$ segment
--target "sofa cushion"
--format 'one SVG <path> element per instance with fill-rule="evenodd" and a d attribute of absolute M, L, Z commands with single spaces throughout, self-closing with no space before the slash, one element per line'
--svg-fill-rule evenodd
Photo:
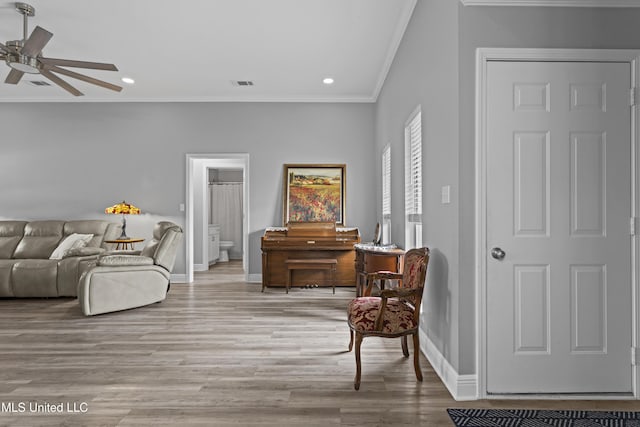
<path fill-rule="evenodd" d="M 111 223 L 107 221 L 99 220 L 76 220 L 72 221 L 65 222 L 63 233 L 65 237 L 75 233 L 80 234 L 92 234 L 93 238 L 87 243 L 86 247 L 101 247 L 104 239 L 104 236 Z M 115 237 L 108 237 L 107 240 L 114 238 Z M 120 224 L 112 224 L 116 226 Z"/>
<path fill-rule="evenodd" d="M 17 261 L 16 260 L 8 259 L 9 260 L 0 259 L 0 297 L 13 297 L 13 291 L 11 285 L 11 273 L 13 266 Z"/>
<path fill-rule="evenodd" d="M 63 233 L 64 221 L 33 221 L 26 224 L 24 231 L 24 236 L 17 246 L 12 257 L 18 259 L 48 259 L 55 248 L 63 237 Z"/>
<path fill-rule="evenodd" d="M 8 259 L 12 258 L 14 252 L 23 235 L 25 227 L 27 223 L 26 221 L 0 221 L 0 259 Z"/>
<path fill-rule="evenodd" d="M 58 261 L 46 259 L 22 259 L 16 261 L 12 270 L 12 287 L 14 296 L 19 297 L 53 297 L 58 296 L 57 283 L 57 273 Z"/>
<path fill-rule="evenodd" d="M 375 321 L 381 306 L 381 297 L 359 297 L 352 300 L 348 306 L 348 323 L 356 332 L 371 332 L 375 331 Z M 416 329 L 417 325 L 414 319 L 414 312 L 412 307 L 405 303 L 394 298 L 389 298 L 387 302 L 386 308 L 383 314 L 382 329 L 380 332 L 386 334 L 397 334 Z"/>

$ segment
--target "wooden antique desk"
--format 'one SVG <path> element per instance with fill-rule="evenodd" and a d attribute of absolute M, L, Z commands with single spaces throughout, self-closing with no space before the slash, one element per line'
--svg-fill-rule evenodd
<path fill-rule="evenodd" d="M 146 239 L 140 238 L 129 238 L 127 239 L 122 239 L 106 240 L 105 243 L 117 244 L 116 245 L 116 250 L 134 250 L 134 245 L 132 244 L 142 242 Z"/>
<path fill-rule="evenodd" d="M 362 296 L 363 291 L 366 284 L 366 277 L 368 273 L 372 273 L 378 271 L 388 271 L 402 273 L 404 250 L 393 246 L 377 246 L 370 243 L 354 244 L 356 255 L 355 265 L 356 275 L 356 296 Z"/>

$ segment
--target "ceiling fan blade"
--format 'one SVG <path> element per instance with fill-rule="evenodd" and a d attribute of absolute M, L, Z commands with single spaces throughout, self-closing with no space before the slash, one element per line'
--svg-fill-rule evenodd
<path fill-rule="evenodd" d="M 99 70 L 118 71 L 117 67 L 114 64 L 91 62 L 70 60 L 40 57 L 39 60 L 44 64 L 52 66 L 72 67 L 79 68 L 95 69 Z"/>
<path fill-rule="evenodd" d="M 5 81 L 5 83 L 12 84 L 18 84 L 24 74 L 24 72 L 13 69 L 11 69 L 11 70 L 7 77 Z"/>
<path fill-rule="evenodd" d="M 62 74 L 89 83 L 108 89 L 118 92 L 122 91 L 122 87 L 113 84 L 78 73 L 68 70 L 54 66 L 47 66 L 46 69 L 56 73 Z"/>
<path fill-rule="evenodd" d="M 0 52 L 6 52 L 4 53 L 8 52 L 8 49 L 4 44 L 0 43 Z"/>
<path fill-rule="evenodd" d="M 70 93 L 75 96 L 81 96 L 84 94 L 60 78 L 49 71 L 45 69 L 40 70 L 41 75 L 42 75 Z"/>
<path fill-rule="evenodd" d="M 34 57 L 40 54 L 45 45 L 47 44 L 53 35 L 53 34 L 42 28 L 37 25 L 25 43 L 21 50 L 21 54 L 27 56 Z"/>

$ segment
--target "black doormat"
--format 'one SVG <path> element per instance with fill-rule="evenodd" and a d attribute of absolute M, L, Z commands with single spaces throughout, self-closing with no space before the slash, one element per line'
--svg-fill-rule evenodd
<path fill-rule="evenodd" d="M 596 411 L 564 410 L 533 410 L 511 409 L 446 409 L 456 427 L 591 427 L 640 427 L 640 412 Z"/>

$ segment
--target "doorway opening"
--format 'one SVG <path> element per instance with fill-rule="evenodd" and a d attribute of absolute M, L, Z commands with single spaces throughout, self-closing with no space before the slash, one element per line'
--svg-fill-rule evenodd
<path fill-rule="evenodd" d="M 243 197 L 244 171 L 241 169 L 216 167 L 218 168 L 207 168 L 207 195 L 203 213 L 208 219 L 208 245 L 204 245 L 203 249 L 208 252 L 208 256 L 203 255 L 203 266 L 202 271 L 206 271 L 216 264 L 242 260 L 243 254 L 243 243 L 242 239 L 243 231 L 242 223 L 243 215 L 242 207 Z"/>
<path fill-rule="evenodd" d="M 248 245 L 249 203 L 248 199 L 249 189 L 249 155 L 245 153 L 236 154 L 230 153 L 212 154 L 187 154 L 186 205 L 186 270 L 187 282 L 191 283 L 194 279 L 194 271 L 209 270 L 210 250 L 216 250 L 210 247 L 210 229 L 215 233 L 215 225 L 221 225 L 211 222 L 209 181 L 211 176 L 234 176 L 238 194 L 240 199 L 236 207 L 237 211 L 234 220 L 238 222 L 239 234 L 229 247 L 230 241 L 226 241 L 223 250 L 227 251 L 226 256 L 231 255 L 231 259 L 241 259 L 245 280 L 247 280 L 249 262 L 247 249 Z M 218 252 L 216 260 L 221 259 Z M 213 229 L 210 224 L 214 225 Z"/>

